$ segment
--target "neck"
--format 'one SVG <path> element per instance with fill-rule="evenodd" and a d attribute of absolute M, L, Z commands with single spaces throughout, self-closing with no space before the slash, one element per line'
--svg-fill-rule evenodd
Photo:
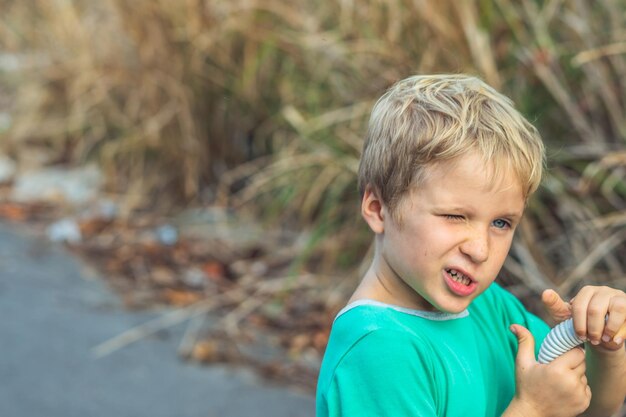
<path fill-rule="evenodd" d="M 379 256 L 375 256 L 373 261 L 357 288 L 350 299 L 349 302 L 365 299 L 375 300 L 380 302 L 414 310 L 432 311 L 435 309 L 424 301 L 412 288 L 399 278 L 395 271 L 389 269 L 386 262 L 380 260 Z"/>

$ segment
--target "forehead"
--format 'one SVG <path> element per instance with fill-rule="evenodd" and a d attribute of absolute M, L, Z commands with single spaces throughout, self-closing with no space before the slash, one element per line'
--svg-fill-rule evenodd
<path fill-rule="evenodd" d="M 525 204 L 525 198 L 521 182 L 516 172 L 505 163 L 486 163 L 483 158 L 473 154 L 468 154 L 449 161 L 441 161 L 430 166 L 416 186 L 410 190 L 411 200 L 421 205 L 467 207 L 488 210 L 522 214 Z"/>
<path fill-rule="evenodd" d="M 453 159 L 434 162 L 424 169 L 422 177 L 416 181 L 416 189 L 422 188 L 427 185 L 437 184 L 442 185 L 452 183 L 463 183 L 471 189 L 482 189 L 486 191 L 499 192 L 512 189 L 518 191 L 524 200 L 525 198 L 521 181 L 518 174 L 506 158 L 497 158 L 487 159 L 474 152 L 470 152 Z"/>

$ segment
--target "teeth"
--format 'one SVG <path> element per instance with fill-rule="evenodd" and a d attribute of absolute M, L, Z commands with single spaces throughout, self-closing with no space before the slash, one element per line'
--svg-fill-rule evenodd
<path fill-rule="evenodd" d="M 461 283 L 465 285 L 469 285 L 471 283 L 471 279 L 459 272 L 455 270 L 449 269 L 448 272 L 454 281 Z"/>

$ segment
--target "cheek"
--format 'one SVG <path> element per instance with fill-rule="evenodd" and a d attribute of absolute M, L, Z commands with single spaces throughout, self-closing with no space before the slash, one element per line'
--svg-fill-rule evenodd
<path fill-rule="evenodd" d="M 410 264 L 420 264 L 427 260 L 438 258 L 452 250 L 460 244 L 459 231 L 455 229 L 455 225 L 435 224 L 424 222 L 416 223 L 410 224 L 405 224 L 401 230 L 394 230 L 395 233 L 389 235 L 389 243 L 388 252 L 394 251 L 398 255 L 402 257 L 404 261 Z"/>
<path fill-rule="evenodd" d="M 461 244 L 461 233 L 456 229 L 454 225 L 442 225 L 425 231 L 424 235 L 425 237 L 424 241 L 429 255 L 440 255 L 453 249 Z"/>
<path fill-rule="evenodd" d="M 430 228 L 422 229 L 419 234 L 419 238 L 414 241 L 415 246 L 412 252 L 412 262 L 422 264 L 440 260 L 455 250 L 459 243 L 456 234 L 444 227 L 438 227 L 436 228 Z"/>
<path fill-rule="evenodd" d="M 504 238 L 496 240 L 493 250 L 494 257 L 499 262 L 503 263 L 507 256 L 511 247 L 512 242 L 512 238 Z"/>

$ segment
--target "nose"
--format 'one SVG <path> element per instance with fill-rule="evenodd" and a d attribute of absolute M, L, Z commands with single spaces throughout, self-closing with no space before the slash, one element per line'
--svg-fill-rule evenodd
<path fill-rule="evenodd" d="M 470 234 L 467 239 L 462 242 L 460 246 L 460 251 L 471 259 L 472 262 L 477 263 L 482 263 L 488 260 L 490 247 L 489 234 L 487 230 L 480 230 L 472 229 Z"/>

